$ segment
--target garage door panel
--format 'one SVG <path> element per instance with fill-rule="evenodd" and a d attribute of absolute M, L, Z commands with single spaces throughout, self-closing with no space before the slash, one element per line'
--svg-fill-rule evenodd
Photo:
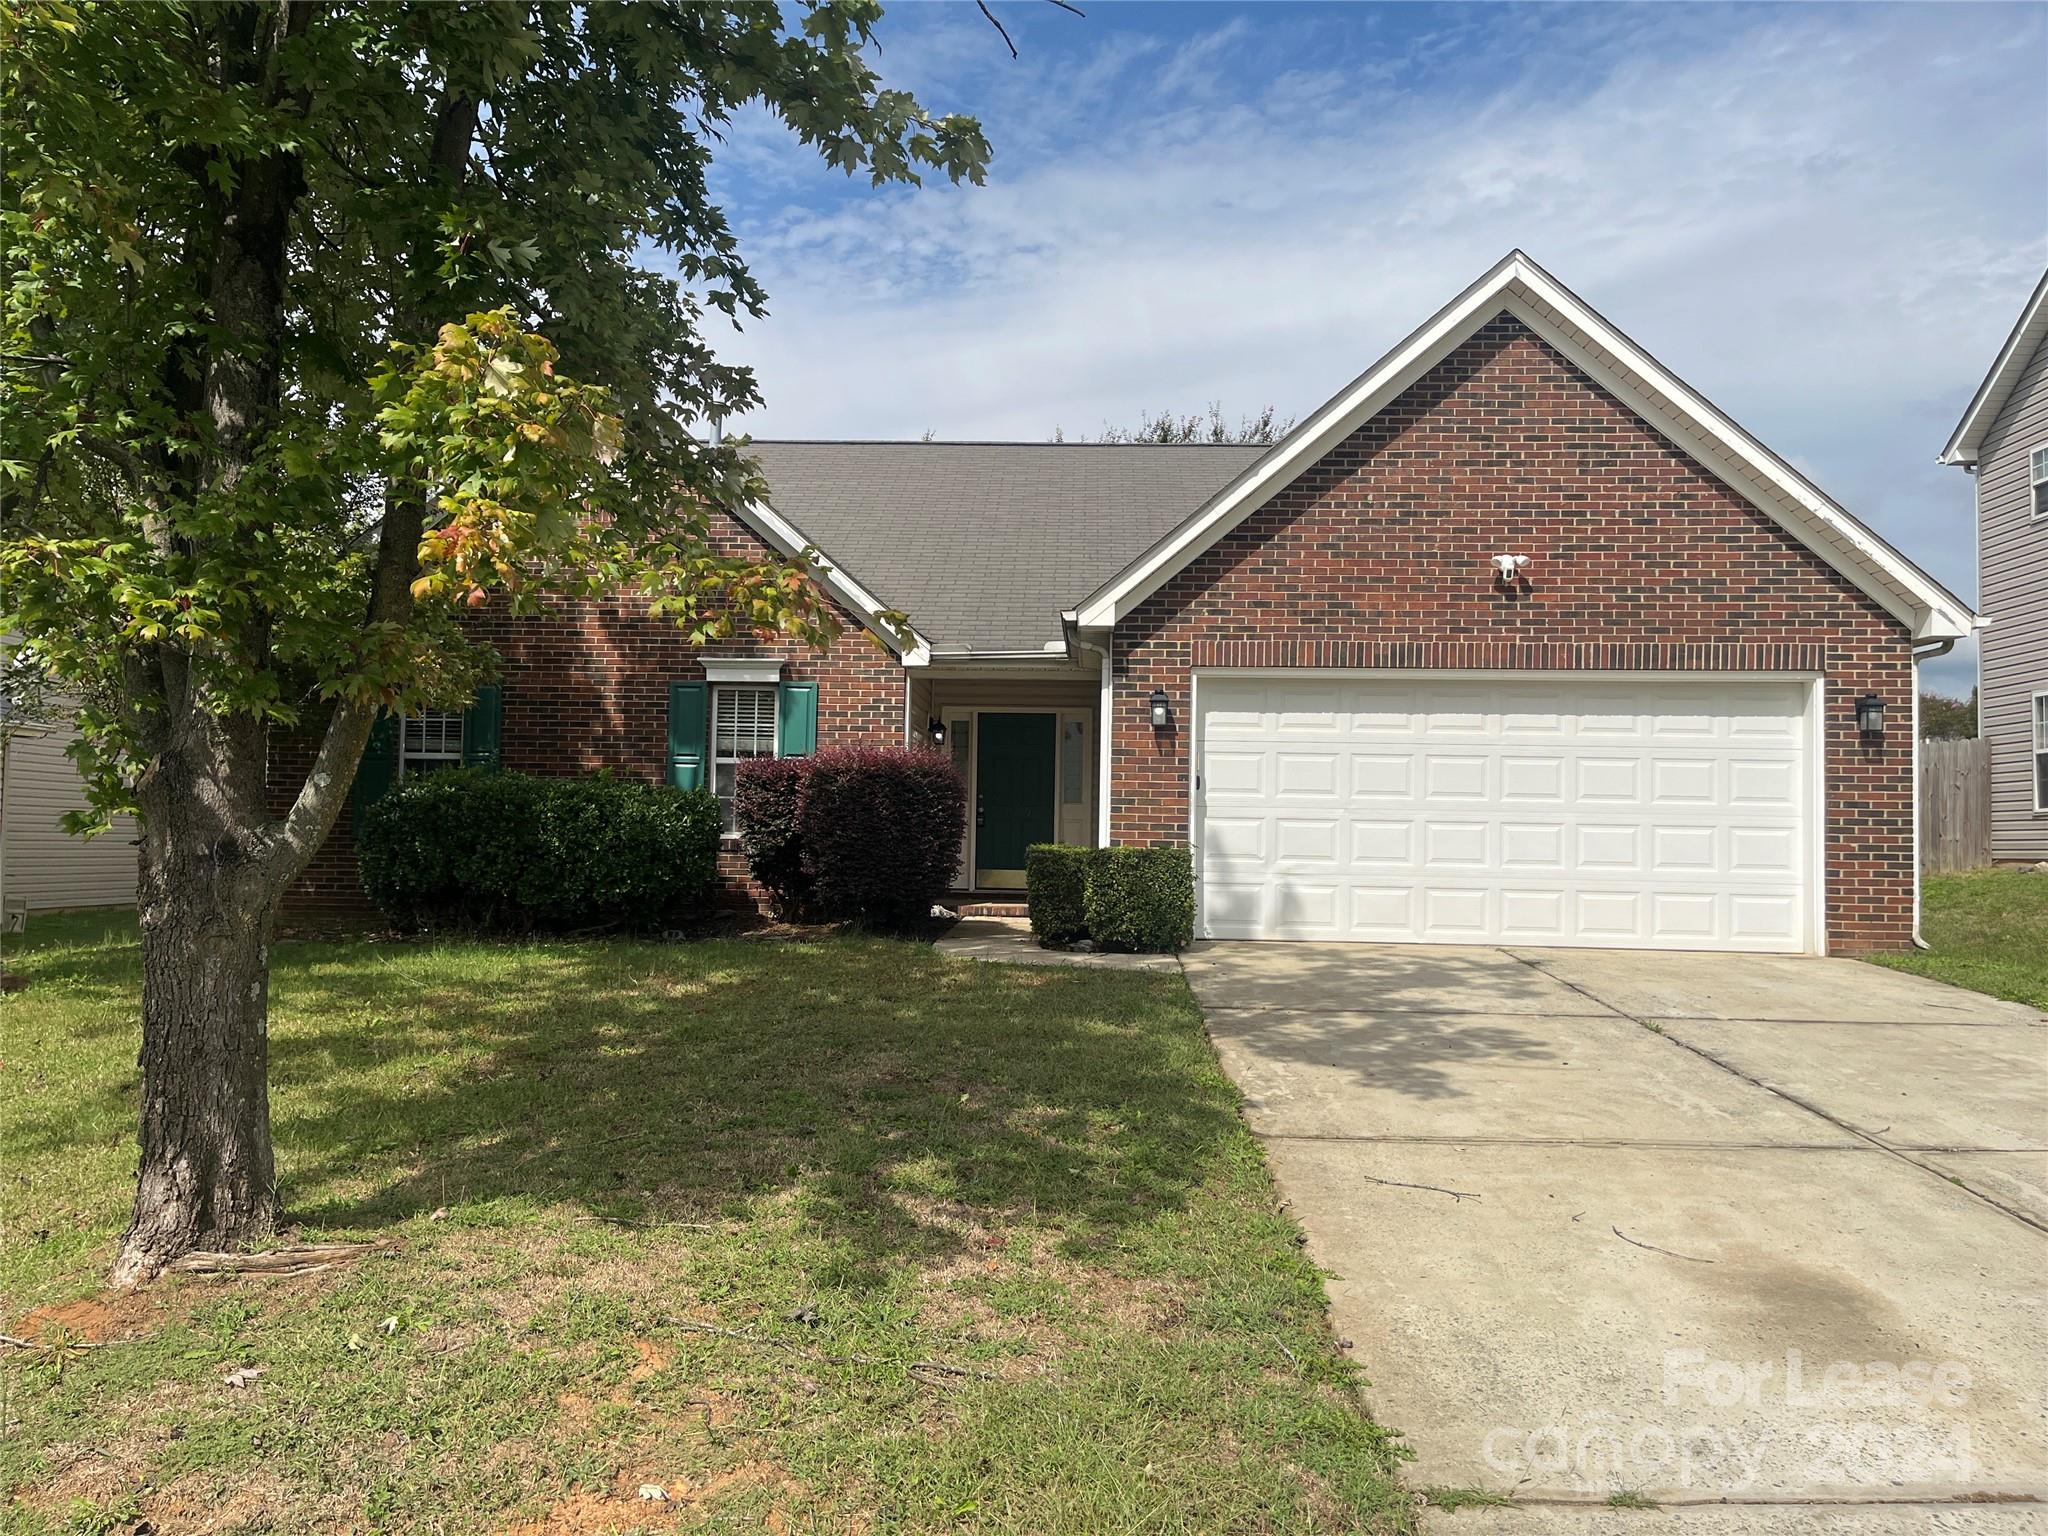
<path fill-rule="evenodd" d="M 1653 865 L 1661 872 L 1674 874 L 1712 872 L 1717 868 L 1719 835 L 1720 829 L 1712 824 L 1682 825 L 1660 822 L 1650 828 Z"/>
<path fill-rule="evenodd" d="M 1297 867 L 1304 865 L 1332 865 L 1336 864 L 1341 824 L 1334 818 L 1313 818 L 1281 815 L 1273 821 L 1275 857 L 1278 861 Z"/>
<path fill-rule="evenodd" d="M 1543 755 L 1532 756 L 1512 755 L 1501 760 L 1501 798 L 1510 802 L 1564 804 L 1567 794 L 1567 763 L 1563 757 Z"/>
<path fill-rule="evenodd" d="M 1567 892 L 1557 889 L 1522 889 L 1507 886 L 1500 892 L 1500 936 L 1505 939 L 1534 943 L 1558 942 L 1567 937 L 1566 914 Z"/>
<path fill-rule="evenodd" d="M 1416 763 L 1411 756 L 1386 753 L 1353 753 L 1350 758 L 1350 798 L 1357 800 L 1409 799 L 1416 791 Z"/>
<path fill-rule="evenodd" d="M 1717 781 L 1717 762 L 1711 758 L 1677 758 L 1659 757 L 1651 760 L 1651 803 L 1658 807 L 1716 804 L 1720 797 Z"/>
<path fill-rule="evenodd" d="M 1261 869 L 1269 860 L 1268 819 L 1261 816 L 1212 816 L 1207 820 L 1206 857 L 1217 868 L 1241 864 L 1253 870 Z"/>
<path fill-rule="evenodd" d="M 1500 866 L 1505 870 L 1562 872 L 1567 866 L 1566 848 L 1570 829 L 1563 822 L 1512 821 L 1500 823 Z"/>
<path fill-rule="evenodd" d="M 1377 682 L 1352 676 L 1265 682 L 1203 674 L 1200 853 L 1204 931 L 1214 936 L 1541 943 L 1792 950 L 1806 945 L 1810 854 L 1803 685 L 1721 680 L 1615 685 L 1575 678 Z"/>
<path fill-rule="evenodd" d="M 1750 944 L 1776 944 L 1789 942 L 1799 930 L 1800 915 L 1792 898 L 1778 894 L 1736 893 L 1729 897 L 1730 922 L 1729 929 L 1731 938 Z"/>
<path fill-rule="evenodd" d="M 1643 793 L 1644 763 L 1639 756 L 1620 757 L 1598 756 L 1578 758 L 1574 799 L 1581 804 L 1634 804 Z"/>
<path fill-rule="evenodd" d="M 1489 797 L 1489 768 L 1491 760 L 1486 756 L 1467 754 L 1429 754 L 1424 757 L 1424 796 L 1433 803 L 1464 801 L 1483 801 Z"/>
<path fill-rule="evenodd" d="M 1459 869 L 1483 869 L 1489 867 L 1493 824 L 1487 821 L 1433 820 L 1424 822 L 1424 868 L 1430 870 Z"/>
<path fill-rule="evenodd" d="M 1269 760 L 1267 752 L 1217 748 L 1204 752 L 1204 789 L 1212 800 L 1247 799 L 1262 802 L 1271 792 L 1267 771 Z"/>
<path fill-rule="evenodd" d="M 1390 866 L 1407 868 L 1415 865 L 1417 824 L 1413 819 L 1370 819 L 1353 817 L 1348 822 L 1351 853 L 1349 862 L 1355 867 Z"/>
<path fill-rule="evenodd" d="M 1349 937 L 1361 940 L 1396 942 L 1414 938 L 1417 924 L 1418 891 L 1411 883 L 1354 885 L 1350 888 L 1350 912 Z"/>
<path fill-rule="evenodd" d="M 1423 938 L 1432 942 L 1455 942 L 1482 941 L 1495 930 L 1490 891 L 1482 887 L 1435 885 L 1421 890 L 1423 910 Z"/>
<path fill-rule="evenodd" d="M 1283 746 L 1274 751 L 1275 772 L 1273 777 L 1276 797 L 1282 800 L 1320 799 L 1334 801 L 1338 796 L 1338 757 L 1337 753 L 1309 752 Z"/>
<path fill-rule="evenodd" d="M 1728 829 L 1729 852 L 1727 866 L 1731 873 L 1744 876 L 1770 876 L 1797 873 L 1800 850 L 1800 836 L 1796 825 L 1778 826 L 1736 826 Z"/>
<path fill-rule="evenodd" d="M 1798 786 L 1795 763 L 1788 758 L 1766 759 L 1743 757 L 1729 762 L 1729 787 L 1727 803 L 1734 806 L 1792 808 L 1797 804 Z"/>

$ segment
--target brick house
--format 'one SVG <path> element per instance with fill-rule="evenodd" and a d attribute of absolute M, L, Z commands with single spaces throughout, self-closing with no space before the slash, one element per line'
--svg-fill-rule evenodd
<path fill-rule="evenodd" d="M 962 890 L 1016 888 L 1030 842 L 1190 842 L 1197 856 L 1198 933 L 1213 937 L 1548 944 L 1845 953 L 1909 945 L 1917 927 L 1914 664 L 1971 630 L 1971 611 L 1521 254 L 1512 253 L 1275 445 L 758 442 L 770 503 L 733 511 L 735 547 L 817 548 L 848 630 L 827 653 L 751 640 L 698 651 L 627 603 L 578 604 L 553 618 L 488 624 L 504 673 L 467 714 L 387 722 L 358 780 L 367 795 L 400 774 L 465 756 L 538 772 L 617 771 L 728 790 L 740 758 L 850 741 L 907 743 L 949 753 L 970 784 Z M 301 887 L 300 900 L 348 900 L 356 888 L 345 823 Z M 908 613 L 915 634 L 889 639 L 883 610 Z"/>

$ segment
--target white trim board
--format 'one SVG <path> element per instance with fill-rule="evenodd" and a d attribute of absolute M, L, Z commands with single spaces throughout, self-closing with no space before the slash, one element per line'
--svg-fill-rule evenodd
<path fill-rule="evenodd" d="M 1949 465 L 1975 465 L 1983 442 L 2040 342 L 2048 335 L 2048 272 L 2044 272 L 2028 299 L 2014 327 L 1939 456 L 1938 462 Z"/>
<path fill-rule="evenodd" d="M 1502 310 L 1513 315 L 1899 620 L 1917 641 L 1961 637 L 1977 626 L 1973 611 L 1680 380 L 1520 251 L 1513 252 L 1305 421 L 1241 475 L 1079 605 L 1075 621 L 1086 630 L 1108 629 L 1400 395 Z"/>
<path fill-rule="evenodd" d="M 861 617 L 863 624 L 907 667 L 927 665 L 931 655 L 930 642 L 912 626 L 908 631 L 908 643 L 880 618 L 884 606 L 764 500 L 735 506 L 732 512 L 756 535 L 785 558 L 807 558 L 829 594 Z"/>

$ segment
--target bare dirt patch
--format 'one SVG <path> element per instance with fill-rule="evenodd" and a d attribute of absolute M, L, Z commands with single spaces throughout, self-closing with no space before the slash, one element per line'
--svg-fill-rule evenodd
<path fill-rule="evenodd" d="M 147 1334 L 160 1324 L 164 1310 L 154 1299 L 135 1292 L 112 1292 L 34 1309 L 24 1315 L 10 1332 L 42 1343 L 66 1339 L 90 1343 L 100 1343 Z"/>
<path fill-rule="evenodd" d="M 791 1495 L 801 1495 L 804 1489 L 773 1463 L 755 1460 L 693 1480 L 666 1476 L 653 1466 L 621 1471 L 610 1491 L 580 1490 L 557 1502 L 540 1518 L 503 1527 L 502 1536 L 601 1536 L 606 1533 L 665 1524 L 691 1509 L 749 1486 L 773 1487 Z M 662 1497 L 643 1496 L 641 1489 L 660 1489 Z"/>

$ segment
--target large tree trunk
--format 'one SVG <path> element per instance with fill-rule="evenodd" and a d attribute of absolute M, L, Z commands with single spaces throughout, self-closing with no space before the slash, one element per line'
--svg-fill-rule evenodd
<path fill-rule="evenodd" d="M 143 840 L 139 900 L 143 968 L 140 1158 L 133 1216 L 113 1269 L 116 1285 L 149 1279 L 187 1250 L 234 1248 L 275 1232 L 278 1214 L 267 1088 L 268 955 L 275 900 L 272 872 L 275 857 L 261 831 L 261 727 L 215 720 L 189 751 L 172 751 L 156 764 L 140 789 Z"/>
<path fill-rule="evenodd" d="M 228 1250 L 273 1234 L 278 1218 L 267 1089 L 267 1027 L 268 915 L 250 921 L 215 911 L 187 890 L 143 926 L 142 1090 L 138 1183 L 133 1215 L 114 1267 L 113 1281 L 124 1286 L 150 1278 L 183 1253 L 196 1248 Z"/>

